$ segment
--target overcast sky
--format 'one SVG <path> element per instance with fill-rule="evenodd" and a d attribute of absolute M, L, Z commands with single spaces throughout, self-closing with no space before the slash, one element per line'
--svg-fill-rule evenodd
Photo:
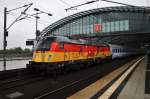
<path fill-rule="evenodd" d="M 97 8 L 113 6 L 120 6 L 120 5 L 109 3 L 102 1 L 97 2 L 89 5 L 81 6 L 83 7 L 78 7 L 77 10 L 71 10 L 67 12 L 63 9 L 69 8 L 68 7 L 84 3 L 92 0 L 0 0 L 0 49 L 3 49 L 3 13 L 4 7 L 7 7 L 8 10 L 11 9 L 22 6 L 23 5 L 28 4 L 32 2 L 33 4 L 33 5 L 27 12 L 28 14 L 32 14 L 35 13 L 32 9 L 36 7 L 43 11 L 48 12 L 53 14 L 53 16 L 51 17 L 44 14 L 41 14 L 40 17 L 38 29 L 41 30 L 42 30 L 49 25 L 54 22 L 60 19 L 73 14 L 76 13 L 87 10 Z M 6 48 L 12 48 L 20 46 L 23 48 L 26 48 L 25 41 L 28 39 L 33 39 L 35 36 L 35 19 L 33 18 L 29 19 L 26 19 L 18 22 L 13 25 L 8 31 L 9 31 L 9 35 L 7 39 L 8 43 L 8 47 Z M 125 3 L 137 6 L 148 6 L 147 0 L 112 0 L 115 1 Z M 7 28 L 13 20 L 24 10 L 22 9 L 11 12 L 8 16 L 8 20 L 7 25 Z"/>

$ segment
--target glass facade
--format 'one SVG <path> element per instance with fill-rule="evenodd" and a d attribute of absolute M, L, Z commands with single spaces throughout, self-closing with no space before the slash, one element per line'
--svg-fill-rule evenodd
<path fill-rule="evenodd" d="M 148 29 L 148 25 L 150 25 L 150 23 L 147 21 L 146 16 L 145 14 L 141 12 L 142 13 L 136 12 L 129 12 L 125 11 L 127 12 L 107 12 L 103 13 L 91 14 L 85 16 L 81 16 L 64 24 L 60 26 L 51 31 L 50 32 L 49 34 L 57 35 L 72 36 L 72 35 L 85 34 L 102 33 L 110 33 L 127 32 L 138 32 L 147 31 Z M 99 29 L 95 31 L 94 29 L 97 28 L 97 27 L 94 26 L 101 26 L 99 27 L 98 28 Z"/>

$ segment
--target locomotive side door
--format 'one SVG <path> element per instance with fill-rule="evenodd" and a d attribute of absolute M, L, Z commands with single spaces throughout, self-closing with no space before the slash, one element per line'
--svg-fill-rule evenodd
<path fill-rule="evenodd" d="M 67 46 L 69 45 L 65 44 L 64 47 L 64 62 L 69 60 L 70 56 L 69 52 L 68 54 L 69 49 L 68 51 Z"/>
<path fill-rule="evenodd" d="M 41 51 L 41 61 L 44 62 L 45 62 L 45 51 Z"/>
<path fill-rule="evenodd" d="M 66 55 L 66 50 L 64 46 L 64 43 L 62 41 L 59 45 L 59 47 L 62 51 L 64 56 L 62 60 L 65 61 Z"/>

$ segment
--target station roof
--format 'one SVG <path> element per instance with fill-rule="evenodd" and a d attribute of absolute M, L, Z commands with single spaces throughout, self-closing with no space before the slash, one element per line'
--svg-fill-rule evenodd
<path fill-rule="evenodd" d="M 48 33 L 54 30 L 60 26 L 61 26 L 69 22 L 84 16 L 93 15 L 99 13 L 116 12 L 125 12 L 142 13 L 150 13 L 150 8 L 148 7 L 139 7 L 123 6 L 119 6 L 115 7 L 109 7 L 94 9 L 81 12 L 68 16 L 62 19 L 55 22 L 47 27 L 42 31 L 40 36 L 41 38 L 43 37 Z M 119 35 L 118 35 L 111 33 L 111 35 L 106 33 L 105 34 L 103 33 L 94 35 L 95 37 L 99 37 L 99 41 L 101 42 L 105 42 L 113 44 L 126 45 L 132 47 L 136 47 L 138 48 L 144 46 L 142 47 L 147 46 L 149 46 L 150 49 L 150 33 L 148 32 L 145 33 L 128 33 L 130 34 L 124 33 L 119 33 Z M 80 37 L 82 36 L 81 34 Z M 88 38 L 88 35 L 87 36 Z"/>
<path fill-rule="evenodd" d="M 43 34 L 40 36 L 43 36 L 49 32 L 57 28 L 57 27 L 62 25 L 68 22 L 81 17 L 89 15 L 98 13 L 113 12 L 134 12 L 132 13 L 137 12 L 146 13 L 150 12 L 150 8 L 148 7 L 138 7 L 124 6 L 118 6 L 116 7 L 109 7 L 94 9 L 81 12 L 68 16 L 55 22 L 47 27 L 41 32 Z"/>

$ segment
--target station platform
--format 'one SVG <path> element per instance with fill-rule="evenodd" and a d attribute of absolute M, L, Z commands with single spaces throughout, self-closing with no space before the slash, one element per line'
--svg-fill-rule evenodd
<path fill-rule="evenodd" d="M 121 92 L 118 97 L 118 99 L 150 99 L 150 94 L 146 94 L 145 92 L 145 88 L 149 86 L 145 85 L 146 84 L 145 80 L 146 82 L 146 75 L 147 67 L 146 69 L 148 62 L 148 57 L 146 57 L 139 65 L 132 74 L 128 81 Z"/>
<path fill-rule="evenodd" d="M 75 93 L 71 96 L 67 97 L 67 99 L 150 99 L 150 66 L 148 62 L 148 56 L 144 56 L 136 60 L 134 60 L 115 70 L 109 74 L 103 77 L 92 84 L 81 90 Z"/>

